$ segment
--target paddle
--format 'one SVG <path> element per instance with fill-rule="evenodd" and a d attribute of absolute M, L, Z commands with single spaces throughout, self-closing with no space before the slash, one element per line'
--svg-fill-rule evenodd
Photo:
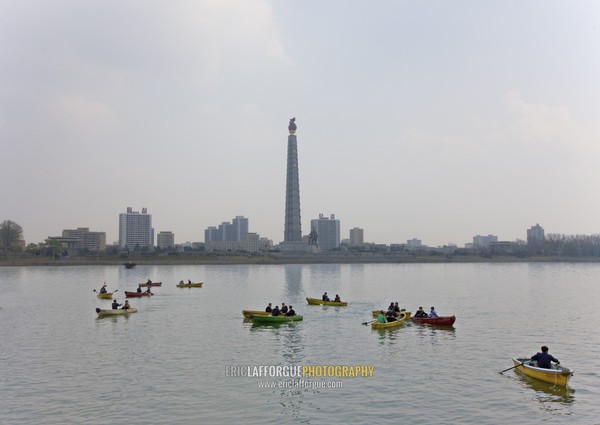
<path fill-rule="evenodd" d="M 366 325 L 377 322 L 377 320 L 374 320 L 370 322 L 363 322 L 362 325 Z"/>
<path fill-rule="evenodd" d="M 499 372 L 501 374 L 503 374 L 505 372 L 518 367 L 524 365 L 524 363 L 520 363 L 520 364 L 514 366 Z"/>

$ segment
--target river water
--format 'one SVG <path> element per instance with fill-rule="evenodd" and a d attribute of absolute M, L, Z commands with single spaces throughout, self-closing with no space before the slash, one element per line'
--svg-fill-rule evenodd
<path fill-rule="evenodd" d="M 141 266 L 128 270 L 121 266 L 25 267 L 0 267 L 0 423 L 13 424 L 185 424 L 238 422 L 249 424 L 296 423 L 312 424 L 398 422 L 428 424 L 600 424 L 600 334 L 593 316 L 600 305 L 600 264 L 488 264 L 412 264 Z M 542 344 L 550 346 L 550 353 L 576 372 L 567 391 L 502 370 L 512 366 L 511 357 L 534 355 Z M 458 316 L 453 328 L 436 328 L 409 323 L 395 330 L 375 331 L 362 323 L 371 320 L 370 310 L 387 307 L 392 300 L 413 313 L 418 306 L 435 306 L 439 314 Z M 317 377 L 305 378 L 228 376 L 240 366 L 312 366 L 316 365 L 374 366 L 373 377 Z M 123 290 L 132 290 L 149 278 L 163 283 L 153 297 L 129 301 L 139 311 L 127 317 L 96 318 L 95 307 L 110 308 L 110 301 L 97 299 L 93 291 L 105 281 L 123 303 Z M 243 319 L 241 309 L 263 309 L 268 302 L 292 304 L 305 321 L 277 326 L 257 326 Z M 350 302 L 347 307 L 308 306 L 304 297 L 320 297 L 324 290 Z M 179 289 L 175 283 L 188 279 L 205 282 L 203 288 Z"/>

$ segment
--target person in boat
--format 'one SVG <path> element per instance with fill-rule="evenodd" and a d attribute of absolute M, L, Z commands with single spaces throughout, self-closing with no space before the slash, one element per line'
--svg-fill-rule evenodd
<path fill-rule="evenodd" d="M 278 306 L 274 306 L 276 307 L 272 310 L 272 313 L 271 311 L 272 316 L 277 316 L 281 315 L 281 312 Z"/>
<path fill-rule="evenodd" d="M 121 304 L 119 304 L 116 299 L 114 301 L 113 299 L 112 308 L 113 310 L 117 310 L 119 306 L 123 305 Z"/>
<path fill-rule="evenodd" d="M 294 310 L 293 311 L 293 307 L 294 306 L 290 305 L 289 309 L 285 315 L 288 316 L 295 316 L 296 314 Z"/>
<path fill-rule="evenodd" d="M 337 302 L 341 302 L 341 300 L 338 294 L 336 294 L 334 301 Z"/>
<path fill-rule="evenodd" d="M 148 279 L 146 283 L 149 284 L 153 283 L 152 282 L 151 279 Z"/>
<path fill-rule="evenodd" d="M 192 284 L 192 282 L 189 278 L 188 280 L 188 284 Z"/>
<path fill-rule="evenodd" d="M 265 312 L 271 313 L 272 311 L 272 303 L 269 303 L 267 307 L 265 308 Z"/>
<path fill-rule="evenodd" d="M 122 309 L 126 310 L 131 308 L 131 307 L 128 300 L 126 300 L 122 308 Z"/>
<path fill-rule="evenodd" d="M 288 307 L 284 304 L 286 303 L 282 303 L 282 308 L 281 306 L 280 312 L 284 315 L 286 315 L 288 311 Z"/>
<path fill-rule="evenodd" d="M 396 314 L 394 310 L 393 309 L 389 309 L 386 315 L 387 322 L 392 322 L 397 320 Z"/>
<path fill-rule="evenodd" d="M 560 364 L 559 360 L 554 357 L 548 353 L 548 346 L 542 346 L 540 352 L 531 357 L 531 360 L 536 360 L 538 367 L 550 369 L 552 360 L 555 364 Z"/>
<path fill-rule="evenodd" d="M 433 306 L 430 308 L 430 312 L 428 316 L 430 318 L 437 318 L 438 316 L 436 312 L 435 313 L 435 308 Z"/>
<path fill-rule="evenodd" d="M 378 323 L 387 323 L 386 317 L 383 310 L 382 309 L 378 315 L 377 320 Z"/>
<path fill-rule="evenodd" d="M 329 296 L 328 298 L 327 292 L 324 292 L 323 296 L 322 297 L 322 301 L 330 301 Z"/>
<path fill-rule="evenodd" d="M 100 290 L 101 295 L 102 294 L 106 294 L 107 292 L 106 286 L 108 286 L 104 283 Z"/>
<path fill-rule="evenodd" d="M 182 280 L 180 280 L 179 284 L 184 284 L 184 281 Z"/>
<path fill-rule="evenodd" d="M 428 314 L 424 311 L 422 305 L 421 308 L 420 306 L 416 312 L 414 317 L 428 317 Z"/>
<path fill-rule="evenodd" d="M 152 294 L 151 289 L 149 286 L 145 292 L 151 294 Z"/>
<path fill-rule="evenodd" d="M 394 311 L 397 313 L 399 313 L 401 310 L 397 301 L 396 303 L 395 301 L 394 306 Z"/>
<path fill-rule="evenodd" d="M 141 286 L 138 286 L 137 291 L 137 293 L 142 293 L 142 291 Z"/>

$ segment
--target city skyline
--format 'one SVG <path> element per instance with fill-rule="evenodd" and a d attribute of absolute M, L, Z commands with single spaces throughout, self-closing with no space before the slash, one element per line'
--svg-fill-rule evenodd
<path fill-rule="evenodd" d="M 340 219 L 344 237 L 352 227 L 364 229 L 366 241 L 388 244 L 419 238 L 427 246 L 468 243 L 474 235 L 496 234 L 499 240 L 525 239 L 524 230 L 539 222 L 550 234 L 599 234 L 600 199 L 594 196 L 600 173 L 596 163 L 600 153 L 600 80 L 600 43 L 600 4 L 586 1 L 560 2 L 527 1 L 511 4 L 464 1 L 427 4 L 389 0 L 373 4 L 306 1 L 296 5 L 265 0 L 163 4 L 128 3 L 82 2 L 34 3 L 7 0 L 0 5 L 0 52 L 7 63 L 0 78 L 0 144 L 5 160 L 0 170 L 0 220 L 11 219 L 22 226 L 27 243 L 37 243 L 66 229 L 83 227 L 106 232 L 107 243 L 119 239 L 114 216 L 128 206 L 151 210 L 156 231 L 173 231 L 177 242 L 201 240 L 205 227 L 242 214 L 250 219 L 253 231 L 278 243 L 283 241 L 287 120 L 297 116 L 303 234 L 310 232 L 310 221 L 326 210 Z"/>

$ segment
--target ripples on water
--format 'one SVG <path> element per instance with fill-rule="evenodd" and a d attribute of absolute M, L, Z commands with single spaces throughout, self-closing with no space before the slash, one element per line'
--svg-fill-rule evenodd
<path fill-rule="evenodd" d="M 598 331 L 588 316 L 597 309 L 600 292 L 596 283 L 600 266 L 585 264 L 506 264 L 376 265 L 205 266 L 139 266 L 129 271 L 121 267 L 0 267 L 0 287 L 3 298 L 0 310 L 0 422 L 10 424 L 118 423 L 141 424 L 192 424 L 233 420 L 244 423 L 362 423 L 387 422 L 481 424 L 515 423 L 524 424 L 600 423 L 598 371 L 600 364 Z M 258 388 L 259 381 L 278 381 L 270 378 L 225 377 L 225 367 L 233 365 L 374 365 L 375 377 L 332 379 L 343 383 L 343 388 Z M 511 357 L 533 355 L 543 343 L 550 346 L 550 352 L 576 371 L 569 389 L 561 389 L 511 372 L 497 373 L 511 366 Z M 374 331 L 361 323 L 371 320 L 370 310 L 385 307 L 393 300 L 410 311 L 434 305 L 441 315 L 457 315 L 455 328 L 436 328 L 408 323 L 395 330 Z M 95 307 L 110 308 L 110 301 L 98 300 L 92 290 L 105 281 L 123 302 L 122 293 L 149 278 L 164 281 L 151 299 L 132 299 L 139 312 L 126 317 L 96 318 Z M 242 318 L 241 309 L 263 309 L 267 303 L 280 304 L 292 304 L 305 321 L 277 326 L 256 326 Z M 305 296 L 319 297 L 324 290 L 350 301 L 349 307 L 307 306 Z M 204 288 L 175 288 L 178 280 L 205 280 Z M 575 363 L 586 358 L 585 368 Z"/>

